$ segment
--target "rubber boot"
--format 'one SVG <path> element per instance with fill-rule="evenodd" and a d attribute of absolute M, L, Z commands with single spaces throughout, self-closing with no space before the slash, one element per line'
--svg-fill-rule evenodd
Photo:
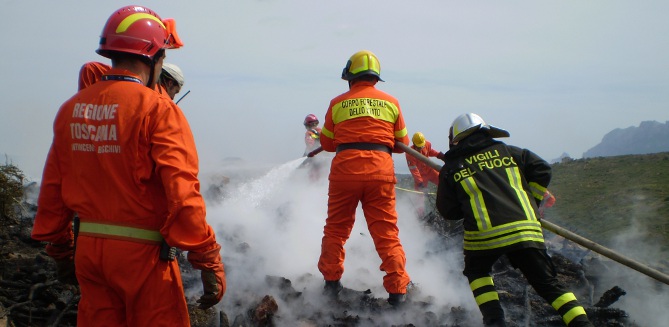
<path fill-rule="evenodd" d="M 505 327 L 507 326 L 504 319 L 503 318 L 501 319 L 493 319 L 488 321 L 484 321 L 484 326 L 487 327 Z"/>
<path fill-rule="evenodd" d="M 325 283 L 323 293 L 326 296 L 331 299 L 336 299 L 338 295 L 341 291 L 343 288 L 343 286 L 339 280 L 335 280 L 337 281 L 325 281 Z"/>
<path fill-rule="evenodd" d="M 388 302 L 391 306 L 395 307 L 399 307 L 400 306 L 404 303 L 406 302 L 406 294 L 394 293 L 389 293 Z"/>
<path fill-rule="evenodd" d="M 594 327 L 594 325 L 587 319 L 589 318 L 584 317 L 582 318 L 580 317 L 577 319 L 572 320 L 568 326 L 571 327 Z"/>

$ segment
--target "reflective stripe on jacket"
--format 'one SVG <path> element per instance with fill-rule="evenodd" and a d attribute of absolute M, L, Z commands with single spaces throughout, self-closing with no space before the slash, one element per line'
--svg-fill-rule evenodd
<path fill-rule="evenodd" d="M 207 224 L 205 204 L 199 190 L 198 169 L 198 158 L 192 133 L 183 113 L 168 96 L 160 94 L 142 84 L 123 80 L 99 81 L 82 90 L 63 104 L 57 114 L 53 127 L 54 136 L 44 169 L 33 231 L 34 239 L 60 244 L 68 235 L 73 213 L 77 212 L 83 224 L 93 217 L 96 223 L 133 227 L 160 232 L 169 245 L 188 251 L 205 252 L 217 247 L 214 230 Z M 135 79 L 140 78 L 125 70 L 113 69 L 107 74 Z"/>
<path fill-rule="evenodd" d="M 397 153 L 403 152 L 394 146 L 396 141 L 408 144 L 409 140 L 404 120 L 399 103 L 394 97 L 375 88 L 374 82 L 358 81 L 351 86 L 349 91 L 337 96 L 332 100 L 325 116 L 325 120 L 321 135 L 321 146 L 325 151 L 334 152 L 339 144 L 354 143 L 373 143 L 387 146 Z M 381 151 L 365 150 L 349 150 L 337 153 L 331 165 L 330 180 L 346 181 L 363 180 L 382 180 L 392 182 L 396 182 L 392 156 Z"/>
<path fill-rule="evenodd" d="M 445 164 L 440 173 L 440 182 L 437 194 L 437 208 L 445 218 L 455 220 L 464 218 L 464 250 L 469 253 L 483 253 L 487 251 L 497 251 L 528 247 L 545 249 L 541 226 L 539 220 L 538 205 L 541 200 L 551 177 L 551 167 L 547 162 L 528 150 L 504 144 L 491 138 L 483 133 L 476 133 L 466 138 L 444 155 Z"/>

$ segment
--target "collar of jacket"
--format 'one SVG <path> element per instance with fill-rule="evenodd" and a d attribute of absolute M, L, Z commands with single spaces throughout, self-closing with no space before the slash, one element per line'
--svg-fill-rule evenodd
<path fill-rule="evenodd" d="M 110 70 L 106 72 L 103 76 L 109 75 L 120 76 L 127 76 L 133 78 L 139 79 L 141 82 L 141 80 L 140 76 L 130 71 L 125 69 L 115 68 L 111 68 Z"/>
<path fill-rule="evenodd" d="M 377 82 L 368 81 L 362 80 L 358 80 L 351 84 L 350 89 L 365 87 L 373 87 L 375 86 Z"/>

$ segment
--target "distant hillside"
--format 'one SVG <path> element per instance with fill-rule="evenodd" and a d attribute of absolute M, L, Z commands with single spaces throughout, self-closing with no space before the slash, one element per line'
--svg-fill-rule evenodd
<path fill-rule="evenodd" d="M 669 267 L 669 212 L 669 152 L 652 154 L 589 158 L 573 160 L 566 159 L 559 163 L 552 164 L 553 176 L 549 189 L 557 199 L 555 206 L 545 211 L 545 219 L 615 251 L 649 264 Z M 412 175 L 398 175 L 398 187 L 412 189 Z M 430 183 L 430 192 L 437 190 Z"/>
<path fill-rule="evenodd" d="M 634 126 L 623 129 L 618 128 L 605 135 L 600 143 L 583 154 L 582 158 L 602 157 L 633 154 L 644 154 L 664 152 L 669 151 L 669 121 L 663 124 L 656 121 L 644 121 L 637 127 Z"/>
<path fill-rule="evenodd" d="M 644 262 L 655 264 L 662 262 L 666 264 L 669 251 L 669 152 L 654 154 L 588 158 L 553 164 L 553 179 L 548 189 L 558 198 L 555 206 L 546 211 L 546 219 L 571 230 L 593 241 Z"/>

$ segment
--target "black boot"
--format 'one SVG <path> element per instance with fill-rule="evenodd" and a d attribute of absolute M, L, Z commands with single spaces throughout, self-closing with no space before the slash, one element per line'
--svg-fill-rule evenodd
<path fill-rule="evenodd" d="M 343 286 L 339 280 L 335 280 L 337 281 L 325 281 L 324 290 L 323 289 L 323 294 L 332 299 L 336 299 L 338 295 L 341 291 L 343 288 Z"/>
<path fill-rule="evenodd" d="M 587 317 L 583 316 L 582 318 L 580 317 L 571 321 L 568 326 L 571 327 L 594 327 L 594 325 L 589 321 Z"/>
<path fill-rule="evenodd" d="M 402 305 L 402 304 L 406 302 L 406 294 L 394 293 L 389 293 L 388 302 L 388 303 L 394 307 L 398 307 Z"/>
<path fill-rule="evenodd" d="M 500 319 L 493 319 L 488 321 L 484 321 L 484 326 L 489 327 L 505 327 L 507 326 L 504 319 L 502 318 Z"/>

